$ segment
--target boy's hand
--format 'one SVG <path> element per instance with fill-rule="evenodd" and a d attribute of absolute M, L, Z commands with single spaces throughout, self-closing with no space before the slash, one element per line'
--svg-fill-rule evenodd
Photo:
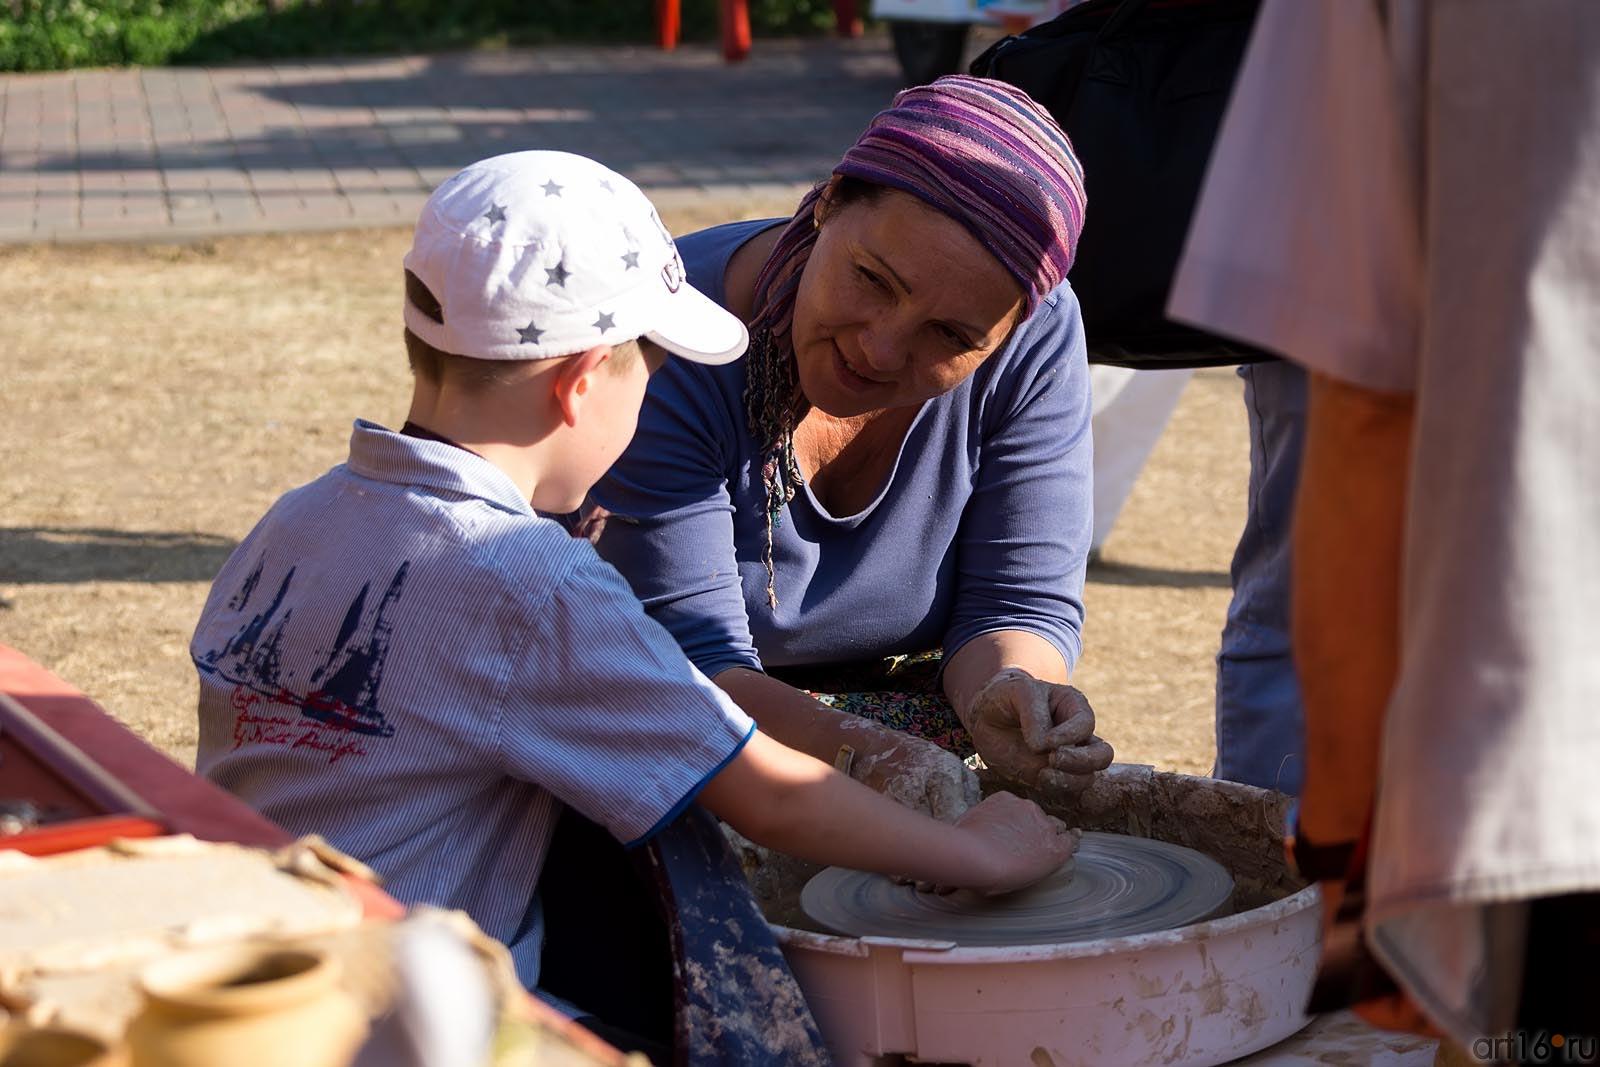
<path fill-rule="evenodd" d="M 981 800 L 981 791 L 975 774 L 955 755 L 931 743 L 861 719 L 858 725 L 853 724 L 850 743 L 857 750 L 850 769 L 851 777 L 911 808 L 945 822 L 955 822 Z"/>
<path fill-rule="evenodd" d="M 1057 870 L 1072 857 L 1081 839 L 1081 830 L 1069 829 L 1060 820 L 1048 815 L 1035 803 L 1009 793 L 1001 792 L 990 795 L 956 822 L 956 827 L 972 835 L 981 873 L 957 887 L 994 895 L 1022 889 Z"/>
<path fill-rule="evenodd" d="M 1040 681 L 1018 667 L 1000 670 L 973 699 L 968 716 L 968 727 L 979 753 L 988 767 L 1015 781 L 1044 790 L 1080 791 L 1092 781 L 1094 774 L 1110 765 L 1114 755 L 1111 746 L 1094 735 L 1095 715 L 1083 694 L 1071 686 Z"/>

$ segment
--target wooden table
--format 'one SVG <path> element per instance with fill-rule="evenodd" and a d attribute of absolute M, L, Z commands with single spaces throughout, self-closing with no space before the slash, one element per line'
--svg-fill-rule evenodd
<path fill-rule="evenodd" d="M 121 724 L 90 698 L 10 646 L 0 644 L 0 695 L 14 701 L 79 752 L 108 777 L 114 787 L 132 794 L 161 833 L 186 833 L 202 840 L 276 849 L 292 843 L 296 837 L 250 808 L 242 801 L 167 757 Z M 530 995 L 522 1005 L 530 1020 L 558 1033 L 594 1063 L 624 1067 L 623 1054 Z M 405 908 L 372 882 L 347 876 L 347 886 L 360 902 L 367 919 L 390 920 L 404 916 Z M 0 797 L 29 796 L 21 767 L 11 760 L 0 761 Z M 85 843 L 100 844 L 104 837 Z"/>

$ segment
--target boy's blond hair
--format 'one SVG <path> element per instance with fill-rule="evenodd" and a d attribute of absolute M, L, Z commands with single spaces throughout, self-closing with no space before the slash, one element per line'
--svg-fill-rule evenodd
<path fill-rule="evenodd" d="M 420 380 L 435 385 L 449 383 L 470 393 L 521 383 L 549 360 L 519 360 L 485 359 L 445 352 L 424 341 L 407 326 L 404 336 L 411 371 Z M 405 273 L 406 299 L 428 318 L 442 321 L 439 301 L 427 287 L 408 269 Z M 606 365 L 614 373 L 626 373 L 640 356 L 639 343 L 634 340 L 613 345 L 611 358 Z"/>

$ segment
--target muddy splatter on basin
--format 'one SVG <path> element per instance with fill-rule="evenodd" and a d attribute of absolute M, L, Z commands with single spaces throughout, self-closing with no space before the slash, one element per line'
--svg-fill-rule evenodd
<path fill-rule="evenodd" d="M 1235 879 L 1235 913 L 1172 930 L 1069 944 L 963 948 L 948 942 L 871 937 L 841 937 L 811 929 L 798 906 L 799 891 L 819 868 L 740 842 L 746 870 L 840 1067 L 897 1064 L 901 1058 L 978 1067 L 1179 1064 L 1199 1066 L 1224 1063 L 1280 1042 L 1300 1029 L 1317 959 L 1318 913 L 1316 892 L 1296 881 L 1282 860 L 1281 838 L 1287 798 L 1277 793 L 1215 780 L 1117 764 L 1085 795 L 1068 801 L 1035 796 L 1050 812 L 1081 828 L 1154 838 L 1194 848 L 1220 861 Z"/>

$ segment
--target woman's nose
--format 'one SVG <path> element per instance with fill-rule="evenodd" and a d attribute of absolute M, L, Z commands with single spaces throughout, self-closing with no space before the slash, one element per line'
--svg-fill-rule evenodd
<path fill-rule="evenodd" d="M 876 322 L 867 325 L 860 332 L 858 342 L 867 368 L 877 373 L 886 374 L 897 372 L 904 367 L 906 360 L 905 335 L 890 322 Z"/>

